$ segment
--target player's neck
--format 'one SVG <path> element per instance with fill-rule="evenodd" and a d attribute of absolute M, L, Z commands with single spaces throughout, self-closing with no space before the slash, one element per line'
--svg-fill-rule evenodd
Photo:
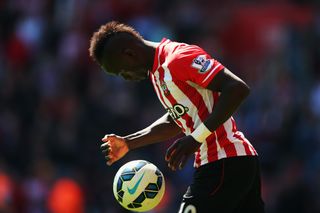
<path fill-rule="evenodd" d="M 160 43 L 156 42 L 155 42 L 144 40 L 144 44 L 146 45 L 146 48 L 148 60 L 147 59 L 148 63 L 148 70 L 151 71 L 153 67 L 155 54 L 156 50 L 156 49 Z"/>

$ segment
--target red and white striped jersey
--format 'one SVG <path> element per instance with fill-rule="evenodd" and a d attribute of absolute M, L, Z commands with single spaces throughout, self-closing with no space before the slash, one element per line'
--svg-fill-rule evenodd
<path fill-rule="evenodd" d="M 190 45 L 183 43 L 174 42 L 167 39 L 163 39 L 157 48 L 156 51 L 153 69 L 150 73 L 150 78 L 160 101 L 169 114 L 186 135 L 190 135 L 211 113 L 215 105 L 219 98 L 219 93 L 210 90 L 206 88 L 215 75 L 225 67 L 212 58 L 202 49 L 195 45 Z M 242 132 L 238 131 L 234 119 L 231 117 L 222 125 L 217 128 L 206 140 L 195 153 L 195 158 L 194 165 L 196 168 L 207 163 L 221 159 L 236 156 L 257 155 L 257 153 L 251 144 L 244 136 Z"/>

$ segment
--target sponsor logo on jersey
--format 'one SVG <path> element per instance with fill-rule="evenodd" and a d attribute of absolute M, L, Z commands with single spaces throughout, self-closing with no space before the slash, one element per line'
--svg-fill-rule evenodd
<path fill-rule="evenodd" d="M 208 71 L 212 66 L 213 65 L 213 61 L 209 59 L 208 58 L 207 60 L 205 55 L 200 55 L 198 56 L 193 61 L 193 62 L 191 66 L 199 71 L 199 73 L 204 73 Z"/>
<path fill-rule="evenodd" d="M 162 80 L 160 82 L 161 89 L 163 90 L 165 96 L 167 96 L 171 93 L 170 92 L 168 88 L 166 83 Z"/>
<path fill-rule="evenodd" d="M 174 120 L 176 120 L 180 118 L 189 111 L 189 108 L 184 106 L 180 104 L 176 104 L 172 107 L 170 107 L 166 109 L 167 111 Z"/>

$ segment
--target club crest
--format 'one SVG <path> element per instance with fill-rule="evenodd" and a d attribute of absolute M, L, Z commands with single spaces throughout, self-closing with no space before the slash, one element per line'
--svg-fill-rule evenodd
<path fill-rule="evenodd" d="M 160 86 L 162 90 L 163 91 L 165 96 L 167 96 L 171 93 L 170 92 L 168 88 L 166 83 L 162 80 L 160 82 Z"/>

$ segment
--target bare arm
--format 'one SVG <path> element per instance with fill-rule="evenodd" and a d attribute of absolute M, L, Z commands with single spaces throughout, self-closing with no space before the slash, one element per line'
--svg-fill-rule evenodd
<path fill-rule="evenodd" d="M 232 116 L 232 115 L 237 109 L 243 101 L 249 94 L 250 90 L 247 84 L 238 77 L 231 72 L 226 68 L 219 73 L 217 75 L 208 86 L 209 90 L 221 92 L 219 99 L 213 111 L 204 123 L 211 132 L 215 130 L 228 119 Z"/>
<path fill-rule="evenodd" d="M 149 126 L 142 130 L 124 137 L 128 146 L 129 150 L 155 143 L 156 143 L 167 140 L 175 136 L 181 132 L 181 130 L 177 125 L 172 119 L 170 115 L 167 112 L 166 114 L 153 123 Z"/>
<path fill-rule="evenodd" d="M 133 149 L 151 144 L 156 143 L 167 140 L 175 136 L 181 132 L 181 129 L 177 126 L 168 113 L 167 113 L 149 126 L 144 129 L 132 134 L 123 137 L 112 134 L 107 135 L 101 140 L 104 142 L 101 146 L 102 152 L 105 153 L 105 157 L 109 166 L 124 156 L 128 151 Z"/>

